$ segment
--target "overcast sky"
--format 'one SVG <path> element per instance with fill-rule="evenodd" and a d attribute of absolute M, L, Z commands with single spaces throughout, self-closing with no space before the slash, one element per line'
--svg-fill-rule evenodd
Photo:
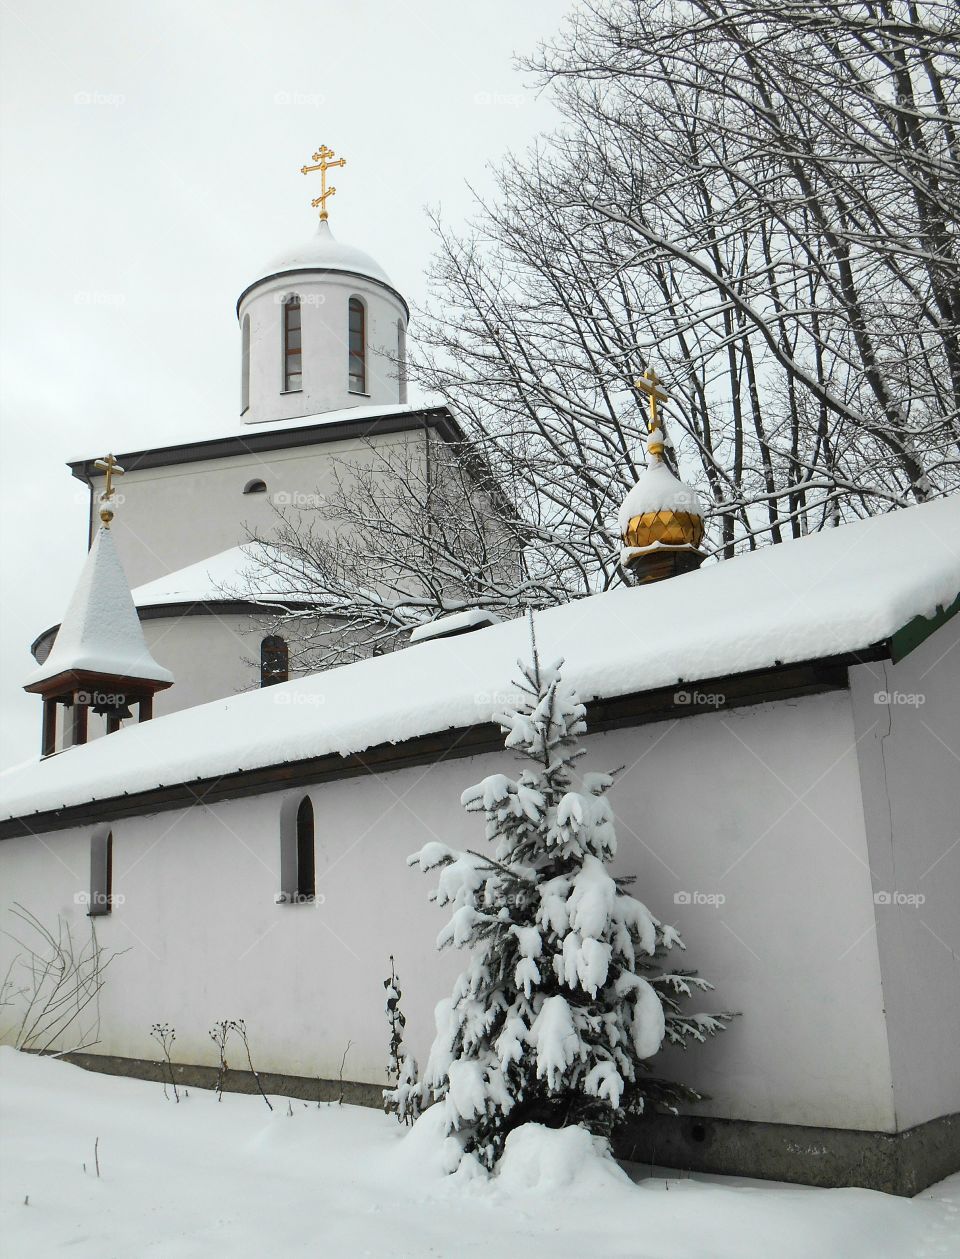
<path fill-rule="evenodd" d="M 349 159 L 330 207 L 334 234 L 373 253 L 409 300 L 422 301 L 432 241 L 424 209 L 438 206 L 448 224 L 458 227 L 471 212 L 468 185 L 490 190 L 489 164 L 557 123 L 549 101 L 535 96 L 511 60 L 556 30 L 572 0 L 488 0 L 480 6 L 429 0 L 312 0 L 78 3 L 5 0 L 0 12 L 2 96 L 0 258 L 0 367 L 2 586 L 0 637 L 0 765 L 35 756 L 39 746 L 40 701 L 19 689 L 32 664 L 28 643 L 62 615 L 86 551 L 86 492 L 64 466 L 68 459 L 228 433 L 238 428 L 239 339 L 234 308 L 239 293 L 273 254 L 310 236 L 317 222 L 308 202 L 317 192 L 298 169 L 323 142 Z"/>

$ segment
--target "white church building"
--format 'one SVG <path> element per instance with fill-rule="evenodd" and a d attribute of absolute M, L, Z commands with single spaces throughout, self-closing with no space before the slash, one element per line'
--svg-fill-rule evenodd
<path fill-rule="evenodd" d="M 528 625 L 467 616 L 390 654 L 286 680 L 284 649 L 265 610 L 229 591 L 244 562 L 245 527 L 268 528 L 272 497 L 322 494 L 334 458 L 365 459 L 389 444 L 441 445 L 461 436 L 449 409 L 408 405 L 404 375 L 407 304 L 373 258 L 335 240 L 324 219 L 312 242 L 261 267 L 239 297 L 242 420 L 235 435 L 119 454 L 121 497 L 112 458 L 70 465 L 90 487 L 90 552 L 61 624 L 40 632 L 27 688 L 37 694 L 40 756 L 3 775 L 0 838 L 3 913 L 19 905 L 54 932 L 59 921 L 110 957 L 90 1042 L 72 1056 L 92 1069 L 159 1078 L 153 1024 L 174 1025 L 179 1078 L 211 1086 L 218 1056 L 208 1031 L 217 1020 L 244 1018 L 256 1066 L 270 1090 L 376 1104 L 386 1076 L 387 1038 L 382 985 L 393 955 L 403 983 L 408 1042 L 422 1060 L 433 1033 L 433 1006 L 448 993 L 463 960 L 434 947 L 444 918 L 405 859 L 430 839 L 482 849 L 482 826 L 459 807 L 462 790 L 513 763 L 493 716 L 510 703 L 517 659 L 529 655 Z M 622 1156 L 660 1165 L 912 1193 L 960 1168 L 960 498 L 938 500 L 697 568 L 703 521 L 695 495 L 667 470 L 657 427 L 648 439 L 648 467 L 621 514 L 623 561 L 634 583 L 536 615 L 541 656 L 559 658 L 587 707 L 586 770 L 623 769 L 611 794 L 619 841 L 617 873 L 636 876 L 635 895 L 684 933 L 688 962 L 717 986 L 706 1006 L 740 1013 L 721 1038 L 683 1054 L 664 1050 L 662 1071 L 710 1095 L 687 1113 L 634 1120 L 619 1143 Z M 0 974 L 16 966 L 17 942 L 1 936 Z M 252 1089 L 250 1074 L 235 1069 L 227 1085 Z"/>

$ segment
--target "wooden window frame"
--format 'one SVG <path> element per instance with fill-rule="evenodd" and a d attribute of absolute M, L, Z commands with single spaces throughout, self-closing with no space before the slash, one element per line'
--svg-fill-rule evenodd
<path fill-rule="evenodd" d="M 290 294 L 283 301 L 282 336 L 283 360 L 283 393 L 303 392 L 303 366 L 302 345 L 303 341 L 302 318 L 302 310 L 299 294 Z M 289 344 L 290 334 L 294 331 L 299 332 L 300 346 L 292 350 Z M 295 330 L 291 325 L 291 314 L 294 309 L 297 313 L 297 326 Z M 290 384 L 293 376 L 298 376 L 300 381 L 298 385 Z M 291 364 L 295 365 L 296 370 L 292 370 Z"/>
<path fill-rule="evenodd" d="M 260 681 L 261 688 L 289 681 L 289 645 L 285 639 L 276 635 L 268 635 L 261 640 Z M 283 666 L 279 668 L 275 667 L 274 662 L 282 656 Z"/>
<path fill-rule="evenodd" d="M 349 299 L 348 308 L 348 393 L 359 396 L 367 396 L 367 357 L 366 352 L 367 334 L 367 311 L 365 302 L 358 296 L 354 296 Z M 360 315 L 360 348 L 358 353 L 354 351 L 353 332 L 351 325 L 352 316 L 356 310 Z M 354 385 L 358 378 L 353 369 L 355 357 L 360 361 L 362 372 L 359 389 Z"/>

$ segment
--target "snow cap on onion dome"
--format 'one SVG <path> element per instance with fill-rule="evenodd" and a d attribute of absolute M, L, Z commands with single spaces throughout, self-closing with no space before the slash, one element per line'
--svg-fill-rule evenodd
<path fill-rule="evenodd" d="M 704 518 L 699 496 L 694 488 L 680 481 L 663 460 L 664 440 L 658 404 L 669 400 L 654 372 L 648 369 L 635 385 L 649 396 L 650 418 L 647 440 L 647 466 L 619 509 L 618 524 L 622 542 L 620 560 L 624 572 L 637 584 L 660 580 L 699 567 L 704 557 L 699 548 L 704 535 Z"/>

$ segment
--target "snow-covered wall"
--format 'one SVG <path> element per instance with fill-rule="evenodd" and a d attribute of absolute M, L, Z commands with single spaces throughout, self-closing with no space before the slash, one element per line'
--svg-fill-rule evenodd
<path fill-rule="evenodd" d="M 682 962 L 700 969 L 718 988 L 705 1007 L 738 1009 L 743 1015 L 718 1041 L 665 1061 L 664 1068 L 713 1094 L 703 1113 L 756 1120 L 892 1131 L 895 1115 L 851 701 L 847 691 L 729 711 L 704 703 L 701 716 L 589 736 L 585 769 L 625 767 L 611 798 L 619 823 L 619 872 L 638 875 L 635 891 L 659 917 L 680 927 L 689 948 Z M 215 1019 L 245 1017 L 258 1067 L 308 1076 L 336 1077 L 348 1040 L 347 1079 L 382 1081 L 386 1047 L 382 980 L 393 952 L 403 984 L 409 1038 L 422 1059 L 432 1035 L 432 1009 L 460 968 L 457 954 L 436 955 L 433 942 L 445 916 L 426 901 L 431 881 L 405 866 L 405 857 L 430 839 L 482 847 L 482 824 L 458 807 L 463 788 L 515 762 L 503 752 L 321 784 L 309 790 L 316 812 L 318 905 L 278 905 L 281 808 L 290 791 L 114 823 L 114 892 L 124 900 L 95 926 L 103 947 L 129 950 L 112 966 L 102 1000 L 103 1026 L 98 1052 L 152 1058 L 151 1023 L 174 1023 L 180 1060 L 211 1064 L 214 1050 L 206 1032 Z M 88 886 L 90 831 L 74 830 L 0 842 L 0 874 L 6 902 L 20 901 L 50 925 L 60 912 L 82 933 L 89 925 L 74 897 Z M 0 963 L 5 971 L 13 945 L 1 940 Z M 941 1032 L 932 1015 L 924 1034 L 936 1038 Z"/>
<path fill-rule="evenodd" d="M 960 1111 L 960 618 L 955 617 L 899 663 L 861 665 L 850 671 L 875 905 L 875 937 L 882 968 L 897 1125 L 901 1130 L 939 1115 Z"/>

